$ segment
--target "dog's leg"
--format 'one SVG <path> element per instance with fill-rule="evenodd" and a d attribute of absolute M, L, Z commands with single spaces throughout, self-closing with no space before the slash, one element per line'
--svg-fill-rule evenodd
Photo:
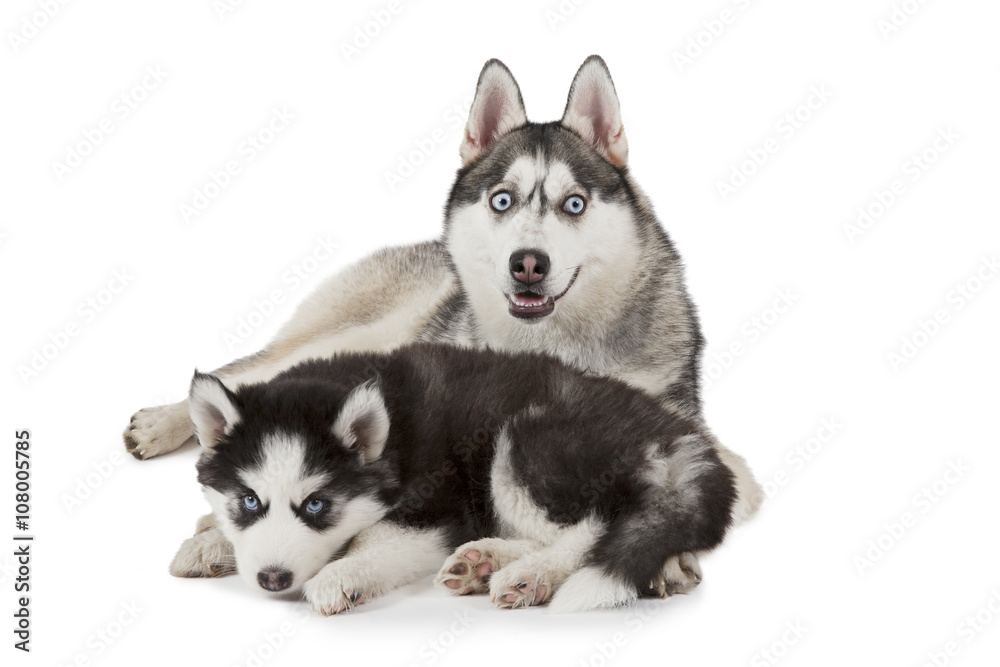
<path fill-rule="evenodd" d="M 132 416 L 129 424 L 123 433 L 123 439 L 127 452 L 141 460 L 173 451 L 178 448 L 195 434 L 188 412 L 188 404 L 186 399 L 177 403 L 141 409 Z"/>
<path fill-rule="evenodd" d="M 659 574 L 650 582 L 649 590 L 643 593 L 654 596 L 664 598 L 677 594 L 688 594 L 701 583 L 702 573 L 698 559 L 697 554 L 690 552 L 685 552 L 668 558 Z"/>
<path fill-rule="evenodd" d="M 445 562 L 434 582 L 444 587 L 456 595 L 478 594 L 488 592 L 491 575 L 529 553 L 538 550 L 542 546 L 527 540 L 509 540 L 498 538 L 487 538 L 462 544 Z"/>
<path fill-rule="evenodd" d="M 585 520 L 571 527 L 561 529 L 558 536 L 552 543 L 529 552 L 493 574 L 489 583 L 491 602 L 499 607 L 512 609 L 543 604 L 549 601 L 554 593 L 581 564 L 602 530 L 597 521 Z"/>
<path fill-rule="evenodd" d="M 435 572 L 449 551 L 443 530 L 437 529 L 421 529 L 403 526 L 389 521 L 382 521 L 362 531 L 354 538 L 346 555 L 328 564 L 304 585 L 304 593 L 313 610 L 324 615 L 340 613 Z"/>
<path fill-rule="evenodd" d="M 300 361 L 315 357 L 328 357 L 343 351 L 388 351 L 415 339 L 455 290 L 455 283 L 443 251 L 435 242 L 383 250 L 329 278 L 300 305 L 291 319 L 263 351 L 236 361 L 212 372 L 232 390 L 241 384 L 266 381 Z M 188 412 L 188 404 L 185 400 L 174 404 L 143 409 L 134 414 L 123 435 L 126 450 L 138 459 L 143 460 L 174 451 L 195 434 Z"/>
<path fill-rule="evenodd" d="M 759 508 L 764 498 L 763 489 L 754 476 L 746 460 L 741 456 L 726 447 L 713 435 L 705 428 L 703 432 L 706 438 L 713 446 L 722 462 L 733 474 L 737 497 L 732 509 L 733 526 L 739 525 L 753 516 Z"/>
<path fill-rule="evenodd" d="M 236 572 L 236 563 L 232 544 L 224 537 L 219 529 L 214 514 L 209 514 L 199 518 L 195 535 L 184 541 L 171 563 L 169 570 L 172 575 L 178 577 L 219 577 Z"/>

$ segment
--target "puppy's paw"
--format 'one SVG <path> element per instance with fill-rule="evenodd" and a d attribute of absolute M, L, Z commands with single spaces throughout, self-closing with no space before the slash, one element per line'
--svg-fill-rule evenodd
<path fill-rule="evenodd" d="M 178 403 L 142 409 L 133 415 L 128 426 L 123 433 L 123 440 L 127 451 L 140 461 L 176 450 L 194 434 L 186 400 Z"/>
<path fill-rule="evenodd" d="M 700 584 L 702 579 L 702 572 L 695 553 L 686 552 L 669 558 L 658 576 L 650 584 L 648 594 L 663 598 L 678 594 L 686 594 L 690 592 Z"/>
<path fill-rule="evenodd" d="M 516 561 L 493 576 L 490 583 L 490 597 L 493 604 L 501 608 L 513 609 L 544 604 L 551 598 L 554 588 L 553 573 L 541 563 L 523 563 Z"/>
<path fill-rule="evenodd" d="M 462 595 L 486 593 L 490 588 L 490 580 L 493 574 L 509 563 L 519 558 L 531 548 L 527 543 L 519 541 L 510 541 L 497 538 L 486 538 L 464 544 L 457 549 L 446 561 L 435 579 L 435 583 L 446 588 L 453 594 Z"/>
<path fill-rule="evenodd" d="M 466 545 L 458 550 L 446 560 L 444 565 L 434 582 L 443 586 L 455 595 L 462 595 L 484 593 L 488 590 L 489 581 L 494 569 L 494 561 L 492 553 L 488 550 Z"/>
<path fill-rule="evenodd" d="M 236 562 L 233 547 L 217 528 L 209 528 L 184 541 L 170 565 L 170 574 L 177 577 L 220 577 L 236 572 Z"/>
<path fill-rule="evenodd" d="M 345 558 L 328 564 L 311 579 L 305 583 L 303 590 L 305 596 L 314 611 L 327 616 L 351 610 L 356 606 L 376 598 L 382 592 L 367 569 L 348 558 Z"/>

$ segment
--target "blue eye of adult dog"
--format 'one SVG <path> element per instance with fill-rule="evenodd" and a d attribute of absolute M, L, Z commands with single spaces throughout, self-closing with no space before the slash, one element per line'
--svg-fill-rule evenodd
<path fill-rule="evenodd" d="M 565 202 L 563 206 L 564 211 L 573 215 L 580 215 L 585 209 L 586 205 L 582 197 L 578 196 L 570 196 Z"/>
<path fill-rule="evenodd" d="M 243 497 L 243 503 L 245 508 L 250 511 L 256 511 L 259 506 L 259 501 L 255 496 L 248 494 Z"/>
<path fill-rule="evenodd" d="M 307 513 L 313 514 L 317 514 L 323 509 L 324 505 L 322 501 L 314 499 L 315 500 L 311 500 L 307 503 L 305 508 Z"/>
<path fill-rule="evenodd" d="M 512 198 L 509 192 L 505 191 L 500 191 L 492 197 L 490 202 L 493 209 L 499 212 L 507 210 L 512 205 Z"/>

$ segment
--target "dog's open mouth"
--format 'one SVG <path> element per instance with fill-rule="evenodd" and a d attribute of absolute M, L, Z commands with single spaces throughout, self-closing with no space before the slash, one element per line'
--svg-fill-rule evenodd
<path fill-rule="evenodd" d="M 574 283 L 579 272 L 578 266 L 564 292 L 556 296 L 549 296 L 529 291 L 507 294 L 509 313 L 515 317 L 525 319 L 533 319 L 542 318 L 552 313 L 555 307 L 555 302 L 566 294 Z"/>

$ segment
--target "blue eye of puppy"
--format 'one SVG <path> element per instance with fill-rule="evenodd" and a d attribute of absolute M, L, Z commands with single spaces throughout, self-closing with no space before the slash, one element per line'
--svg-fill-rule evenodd
<path fill-rule="evenodd" d="M 314 499 L 309 501 L 308 501 L 305 507 L 307 513 L 314 514 L 318 514 L 324 507 L 324 503 L 320 500 Z"/>
<path fill-rule="evenodd" d="M 564 203 L 563 208 L 565 212 L 575 215 L 581 214 L 585 209 L 586 205 L 582 197 L 574 195 L 569 197 Z"/>
<path fill-rule="evenodd" d="M 512 204 L 512 198 L 509 192 L 505 191 L 501 191 L 492 196 L 490 201 L 491 207 L 498 212 L 506 211 Z"/>
<path fill-rule="evenodd" d="M 259 501 L 253 494 L 248 494 L 243 497 L 243 504 L 246 509 L 250 511 L 256 511 L 259 506 Z"/>

